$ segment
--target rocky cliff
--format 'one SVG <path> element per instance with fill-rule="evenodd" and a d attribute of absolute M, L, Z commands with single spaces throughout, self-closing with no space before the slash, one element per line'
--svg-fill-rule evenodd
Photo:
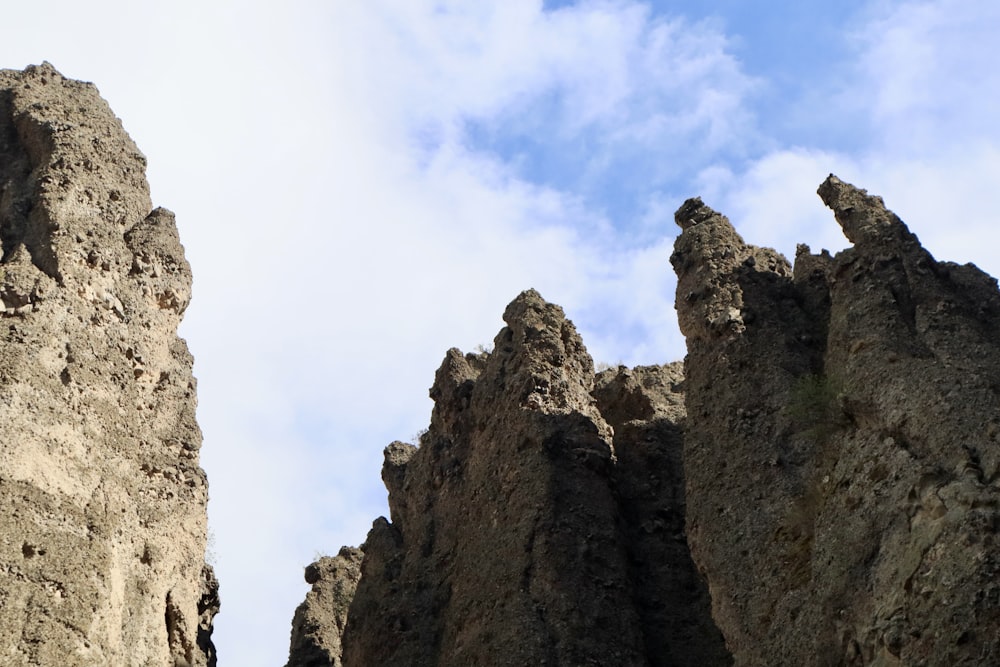
<path fill-rule="evenodd" d="M 191 277 L 170 211 L 152 208 L 144 175 L 145 160 L 93 86 L 65 79 L 48 64 L 21 71 L 0 71 L 0 506 L 0 635 L 0 663 L 7 665 L 214 665 L 215 657 L 210 639 L 212 618 L 218 607 L 215 577 L 205 564 L 207 483 L 197 459 L 202 437 L 195 421 L 195 392 L 191 356 L 176 330 L 190 297 Z"/>
<path fill-rule="evenodd" d="M 387 447 L 383 478 L 388 488 L 391 520 L 377 520 L 365 544 L 360 578 L 343 633 L 343 665 L 724 665 L 730 662 L 719 633 L 711 621 L 706 588 L 694 570 L 683 534 L 684 499 L 680 427 L 684 412 L 680 394 L 681 372 L 678 366 L 609 370 L 595 379 L 593 364 L 576 330 L 557 307 L 528 290 L 509 305 L 492 353 L 462 355 L 457 349 L 447 352 L 430 393 L 435 402 L 430 426 L 417 447 L 397 442 Z M 289 665 L 334 664 L 298 659 L 295 650 Z M 331 624 L 329 645 L 341 640 Z"/>
<path fill-rule="evenodd" d="M 1000 296 L 996 281 L 975 268 L 936 261 L 882 201 L 831 176 L 818 190 L 854 246 L 834 256 L 800 246 L 793 266 L 781 254 L 746 244 L 725 217 L 692 198 L 675 215 L 681 229 L 671 261 L 678 275 L 677 312 L 689 348 L 685 364 L 594 372 L 581 340 L 561 311 L 529 290 L 510 305 L 491 354 L 447 353 L 430 394 L 435 402 L 430 428 L 417 446 L 397 442 L 387 447 L 383 478 L 388 488 L 391 520 L 377 519 L 369 535 L 359 573 L 335 575 L 341 593 L 357 586 L 343 622 L 344 600 L 315 587 L 295 620 L 318 604 L 335 622 L 315 625 L 308 641 L 331 648 L 324 659 L 311 662 L 293 656 L 288 665 L 348 665 L 983 665 L 1000 663 L 1000 497 Z"/>
<path fill-rule="evenodd" d="M 818 191 L 854 246 L 832 257 L 799 246 L 794 268 L 775 252 L 746 245 L 724 216 L 691 199 L 676 214 L 682 232 L 671 260 L 678 274 L 677 311 L 688 345 L 685 400 L 688 411 L 684 450 L 688 494 L 687 533 L 692 552 L 711 589 L 714 615 L 739 665 L 983 665 L 1000 663 L 1000 551 L 997 540 L 1000 462 L 1000 300 L 996 281 L 973 266 L 936 261 L 882 201 L 831 176 Z"/>

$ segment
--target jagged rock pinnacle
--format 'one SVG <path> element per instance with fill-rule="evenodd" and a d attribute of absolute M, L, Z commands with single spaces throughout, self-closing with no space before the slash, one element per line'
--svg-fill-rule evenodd
<path fill-rule="evenodd" d="M 703 203 L 700 197 L 687 199 L 675 213 L 675 222 L 683 230 L 695 225 L 714 219 L 727 220 L 725 217 Z"/>
<path fill-rule="evenodd" d="M 679 368 L 640 372 L 641 383 L 608 381 L 601 395 L 617 419 L 624 419 L 622 446 L 632 447 L 621 463 L 615 455 L 612 429 L 602 416 L 594 396 L 594 366 L 575 328 L 559 307 L 546 302 L 535 290 L 525 291 L 509 304 L 491 353 L 465 355 L 449 349 L 430 392 L 435 404 L 430 425 L 418 447 L 395 442 L 386 449 L 383 476 L 388 489 L 392 521 L 376 520 L 365 544 L 361 577 L 343 636 L 343 665 L 434 665 L 438 666 L 554 664 L 661 665 L 669 654 L 676 665 L 726 665 L 727 657 L 716 627 L 707 619 L 707 592 L 700 585 L 683 542 L 663 544 L 663 533 L 677 531 L 676 520 L 668 526 L 656 516 L 681 517 L 676 499 L 681 486 L 676 406 L 664 411 L 661 423 L 646 424 L 660 413 L 651 404 L 657 391 L 676 398 L 671 388 L 679 381 Z M 643 489 L 663 486 L 663 496 L 650 501 Z M 614 394 L 627 385 L 629 398 L 615 401 Z M 641 579 L 641 592 L 632 583 Z"/>
<path fill-rule="evenodd" d="M 834 256 L 798 245 L 794 268 L 776 251 L 746 244 L 729 220 L 694 197 L 681 205 L 672 263 L 678 275 L 676 309 L 688 352 L 683 365 L 609 369 L 597 374 L 576 330 L 561 310 L 530 289 L 511 302 L 491 353 L 448 351 L 434 379 L 432 421 L 418 446 L 395 442 L 386 449 L 383 471 L 392 520 L 377 518 L 365 544 L 361 575 L 342 635 L 331 623 L 317 646 L 342 646 L 344 666 L 385 665 L 620 665 L 629 667 L 811 665 L 1000 665 L 1000 297 L 996 281 L 974 267 L 936 262 L 881 200 L 830 175 L 818 190 L 854 245 Z"/>
<path fill-rule="evenodd" d="M 868 195 L 866 191 L 841 180 L 831 173 L 817 191 L 822 200 L 834 213 L 837 221 L 850 241 L 856 244 L 868 237 L 876 237 L 890 230 L 894 226 L 905 226 L 892 212 L 887 210 L 881 197 Z"/>
<path fill-rule="evenodd" d="M 297 608 L 293 619 L 288 667 L 342 667 L 340 639 L 347 621 L 348 612 L 361 574 L 362 550 L 355 548 L 343 547 L 336 557 L 323 557 L 306 567 L 305 579 L 312 587 L 302 604 Z"/>

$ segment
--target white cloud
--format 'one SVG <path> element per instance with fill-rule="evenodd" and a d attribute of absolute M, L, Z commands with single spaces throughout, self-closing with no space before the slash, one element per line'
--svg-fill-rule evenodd
<path fill-rule="evenodd" d="M 675 283 L 669 261 L 673 248 L 673 237 L 666 237 L 647 246 L 607 252 L 613 259 L 609 273 L 588 281 L 589 299 L 576 313 L 570 311 L 595 362 L 632 365 L 661 363 L 682 359 L 685 352 L 684 340 L 678 329 L 674 307 Z"/>
<path fill-rule="evenodd" d="M 926 151 L 936 151 L 960 141 L 983 136 L 997 137 L 996 118 L 1000 110 L 1000 72 L 995 65 L 995 42 L 1000 23 L 1000 4 L 983 0 L 925 0 L 886 4 L 857 36 L 864 51 L 858 67 L 862 77 L 859 98 L 866 101 L 887 148 L 905 155 L 918 155 Z"/>
<path fill-rule="evenodd" d="M 747 243 L 759 246 L 774 247 L 792 261 L 797 243 L 807 243 L 815 253 L 824 248 L 834 252 L 847 246 L 848 242 L 815 192 L 818 186 L 831 171 L 847 181 L 857 181 L 863 187 L 864 183 L 855 178 L 857 169 L 850 159 L 842 155 L 803 148 L 791 148 L 770 153 L 751 163 L 745 171 L 736 173 L 721 166 L 706 169 L 700 176 L 705 203 L 728 216 Z"/>
<path fill-rule="evenodd" d="M 900 216 L 919 237 L 922 243 L 937 259 L 961 263 L 972 262 L 993 276 L 1000 276 L 1000 257 L 995 250 L 1000 244 L 1000 229 L 996 226 L 1000 213 L 1000 191 L 997 187 L 997 176 L 1000 172 L 1000 143 L 984 137 L 981 146 L 966 146 L 957 152 L 937 154 L 933 161 L 915 160 L 886 161 L 875 159 L 868 166 L 872 192 L 883 195 L 887 206 Z"/>
<path fill-rule="evenodd" d="M 862 149 L 850 153 L 799 147 L 776 148 L 736 170 L 723 163 L 704 170 L 700 178 L 704 191 L 720 198 L 718 207 L 706 196 L 706 202 L 728 215 L 749 243 L 775 247 L 789 255 L 798 241 L 835 250 L 847 244 L 833 218 L 813 193 L 829 171 L 882 197 L 939 260 L 972 261 L 993 274 L 1000 272 L 994 249 L 1000 241 L 995 222 L 1000 206 L 1000 192 L 995 185 L 1000 153 L 1000 127 L 994 122 L 1000 110 L 1000 74 L 994 65 L 993 41 L 1000 28 L 1000 7 L 993 2 L 949 0 L 917 2 L 882 2 L 868 12 L 867 18 L 854 35 L 858 48 L 856 61 L 844 64 L 851 77 L 812 101 L 825 107 L 814 115 L 827 121 L 830 108 L 840 110 L 848 131 L 871 139 Z M 821 143 L 828 133 L 845 128 L 815 127 L 815 135 Z"/>
<path fill-rule="evenodd" d="M 715 153 L 741 151 L 756 140 L 751 116 L 744 103 L 757 87 L 728 52 L 727 38 L 711 24 L 654 15 L 644 3 L 617 1 L 589 1 L 552 12 L 541 12 L 541 2 L 518 0 L 502 3 L 408 3 L 402 11 L 395 3 L 380 2 L 337 8 L 336 60 L 342 64 L 338 76 L 357 95 L 354 100 L 365 105 L 380 134 L 398 146 L 408 142 L 431 153 L 445 144 L 467 142 L 470 123 L 510 151 L 508 141 L 526 141 L 522 160 L 545 159 L 560 178 L 585 192 L 601 179 L 621 181 L 623 168 L 642 173 L 633 182 L 650 190 L 669 177 L 695 168 Z"/>
<path fill-rule="evenodd" d="M 1000 191 L 996 186 L 1000 154 L 1000 128 L 995 121 L 1000 113 L 1000 72 L 995 65 L 995 39 L 1000 30 L 1000 5 L 982 0 L 927 0 L 888 4 L 860 34 L 865 49 L 860 60 L 861 96 L 871 99 L 872 123 L 880 140 L 863 160 L 869 190 L 883 195 L 888 206 L 901 216 L 939 260 L 972 261 L 996 276 L 1000 271 L 1000 261 L 993 250 L 1000 241 L 995 221 L 1000 210 Z"/>

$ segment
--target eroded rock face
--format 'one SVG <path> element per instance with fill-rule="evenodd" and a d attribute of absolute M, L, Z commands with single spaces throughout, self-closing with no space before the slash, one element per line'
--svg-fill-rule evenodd
<path fill-rule="evenodd" d="M 1000 662 L 1000 551 L 997 544 L 1000 460 L 1000 301 L 996 281 L 973 266 L 936 262 L 882 201 L 831 176 L 818 190 L 855 246 L 832 257 L 800 246 L 794 268 L 773 251 L 747 246 L 724 217 L 692 199 L 676 213 L 682 229 L 672 260 L 678 275 L 677 314 L 687 340 L 685 466 L 687 478 L 687 532 L 693 557 L 708 579 L 715 617 L 739 665 L 980 665 Z"/>
<path fill-rule="evenodd" d="M 0 71 L 0 504 L 5 508 L 0 521 L 0 664 L 18 665 L 214 665 L 210 626 L 218 605 L 216 578 L 205 564 L 207 482 L 197 460 L 202 437 L 195 421 L 195 383 L 191 375 L 192 357 L 175 332 L 190 298 L 191 276 L 170 211 L 152 208 L 144 175 L 145 160 L 93 86 L 65 79 L 48 64 L 23 71 Z"/>
<path fill-rule="evenodd" d="M 678 368 L 611 371 L 600 380 L 595 401 L 593 364 L 574 328 L 559 309 L 529 290 L 509 305 L 492 353 L 472 356 L 449 350 L 430 393 L 435 402 L 431 424 L 419 447 L 395 442 L 387 448 L 383 477 L 388 488 L 392 522 L 377 519 L 365 545 L 361 577 L 349 614 L 343 642 L 343 665 L 605 665 L 729 664 L 720 635 L 708 619 L 705 589 L 695 573 L 683 539 L 683 508 L 677 420 L 683 412 L 674 389 L 680 381 Z M 619 442 L 597 407 L 605 404 L 624 434 Z M 696 658 L 683 641 L 692 641 L 705 650 Z"/>
<path fill-rule="evenodd" d="M 336 557 L 324 557 L 308 566 L 305 571 L 305 579 L 312 587 L 305 600 L 296 610 L 292 625 L 290 656 L 286 667 L 341 667 L 341 639 L 345 628 L 348 612 L 361 574 L 362 550 L 344 546 Z"/>
<path fill-rule="evenodd" d="M 436 402 L 430 427 L 418 450 L 396 444 L 388 449 L 385 479 L 389 487 L 392 523 L 377 522 L 365 546 L 366 558 L 344 641 L 345 665 L 586 664 L 587 659 L 600 655 L 607 664 L 634 665 L 641 664 L 641 637 L 623 569 L 624 554 L 617 532 L 614 501 L 608 485 L 612 455 L 611 430 L 599 415 L 591 395 L 594 369 L 579 337 L 559 308 L 546 303 L 534 292 L 526 292 L 509 306 L 492 354 L 476 358 L 451 350 L 439 370 L 431 394 Z"/>
<path fill-rule="evenodd" d="M 370 533 L 343 637 L 343 665 L 813 665 L 980 665 L 1000 663 L 1000 289 L 978 268 L 936 261 L 880 200 L 831 176 L 818 190 L 854 246 L 834 256 L 799 246 L 794 266 L 775 251 L 746 244 L 726 218 L 693 198 L 676 213 L 682 230 L 671 260 L 678 274 L 677 315 L 689 349 L 684 365 L 610 369 L 595 377 L 580 338 L 558 308 L 527 291 L 509 306 L 492 354 L 464 355 L 452 349 L 436 375 L 432 424 L 418 447 L 398 442 L 387 447 L 384 471 L 392 520 L 378 519 Z"/>

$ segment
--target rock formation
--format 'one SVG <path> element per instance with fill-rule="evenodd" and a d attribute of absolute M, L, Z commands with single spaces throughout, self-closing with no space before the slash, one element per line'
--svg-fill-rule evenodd
<path fill-rule="evenodd" d="M 419 448 L 398 442 L 387 447 L 383 478 L 388 488 L 391 520 L 377 519 L 365 544 L 361 575 L 343 636 L 343 665 L 724 665 L 730 662 L 719 633 L 710 620 L 706 588 L 694 570 L 683 536 L 683 480 L 679 423 L 682 418 L 679 366 L 606 371 L 595 384 L 594 367 L 577 332 L 560 310 L 529 290 L 509 305 L 492 353 L 462 355 L 458 350 L 448 351 L 430 393 L 436 404 Z M 340 638 L 332 631 L 327 642 L 334 647 Z M 293 660 L 288 665 L 327 664 Z M 616 426 L 616 436 L 601 410 Z"/>
<path fill-rule="evenodd" d="M 306 667 L 341 667 L 341 640 L 345 627 L 348 613 L 361 573 L 362 550 L 344 546 L 336 557 L 323 557 L 306 568 L 305 579 L 312 587 L 305 600 L 296 610 L 293 620 L 289 666 Z"/>
<path fill-rule="evenodd" d="M 144 175 L 145 159 L 92 85 L 66 80 L 47 63 L 21 72 L 0 70 L 0 504 L 6 509 L 0 516 L 0 661 L 4 665 L 215 665 L 210 626 L 218 605 L 215 576 L 205 564 L 207 483 L 197 459 L 202 437 L 195 421 L 195 391 L 190 353 L 175 332 L 190 298 L 191 276 L 170 211 L 152 208 Z"/>
<path fill-rule="evenodd" d="M 383 478 L 388 488 L 391 520 L 377 519 L 364 547 L 361 573 L 343 632 L 343 665 L 786 665 L 859 666 L 1000 664 L 1000 292 L 995 281 L 975 267 L 936 261 L 882 201 L 831 176 L 818 190 L 854 246 L 834 256 L 799 246 L 794 267 L 778 252 L 745 244 L 727 219 L 693 198 L 675 214 L 682 231 L 671 260 L 678 276 L 677 312 L 689 350 L 684 365 L 611 369 L 595 376 L 579 336 L 560 311 L 529 290 L 509 305 L 492 354 L 447 353 L 430 394 L 435 401 L 431 424 L 418 447 L 397 442 L 387 447 Z M 336 619 L 312 640 L 335 649 L 340 646 L 344 599 L 325 603 Z M 334 649 L 325 662 L 290 661 L 289 666 L 338 664 Z M 316 588 L 306 607 L 325 598 Z"/>
<path fill-rule="evenodd" d="M 672 260 L 678 275 L 677 310 L 687 342 L 685 458 L 688 543 L 711 589 L 713 612 L 738 665 L 1000 665 L 1000 552 L 997 541 L 1000 468 L 1000 302 L 996 281 L 975 268 L 936 261 L 882 201 L 831 176 L 818 191 L 854 246 L 832 257 L 799 246 L 794 268 L 776 252 L 746 245 L 724 216 L 691 199 L 676 214 L 682 229 Z"/>
<path fill-rule="evenodd" d="M 799 246 L 794 267 L 778 253 L 746 244 L 725 217 L 692 198 L 675 214 L 682 231 L 671 260 L 678 275 L 677 311 L 689 347 L 685 364 L 611 369 L 597 374 L 579 336 L 560 309 L 529 290 L 510 303 L 492 353 L 448 352 L 430 391 L 436 407 L 419 447 L 397 442 L 386 448 L 383 472 L 392 520 L 377 519 L 362 550 L 349 548 L 306 569 L 313 589 L 295 615 L 289 666 L 370 665 L 860 666 L 1000 664 L 1000 293 L 996 281 L 975 268 L 936 261 L 882 201 L 831 176 L 818 190 L 854 246 L 834 256 Z M 199 464 L 192 358 L 175 332 L 190 298 L 191 276 L 170 211 L 151 208 L 143 157 L 96 91 L 45 66 L 0 72 L 0 455 L 0 660 L 3 665 L 216 665 L 211 634 L 219 587 L 205 557 L 207 482 Z"/>

